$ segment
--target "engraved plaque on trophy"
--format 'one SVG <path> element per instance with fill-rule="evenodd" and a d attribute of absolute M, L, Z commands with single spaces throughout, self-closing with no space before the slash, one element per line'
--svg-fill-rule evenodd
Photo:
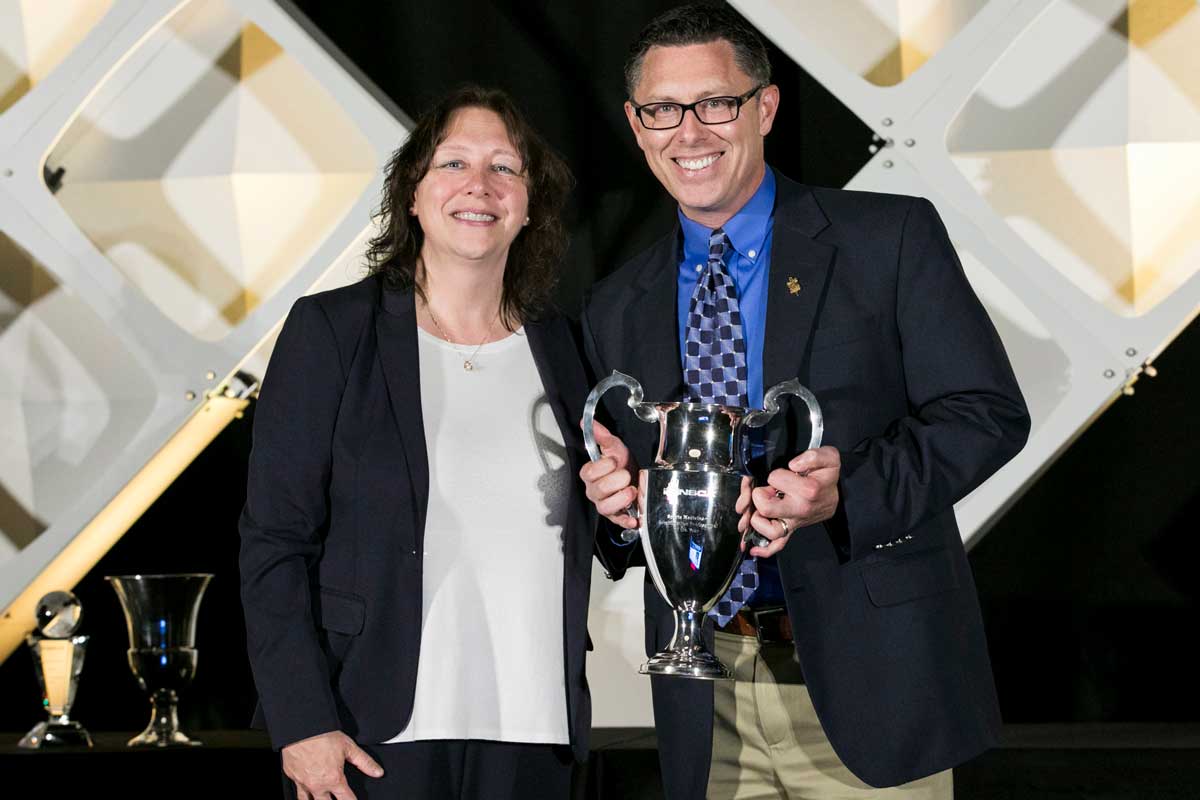
<path fill-rule="evenodd" d="M 39 602 L 36 613 L 37 627 L 26 639 L 33 657 L 35 673 L 42 692 L 43 705 L 50 719 L 38 723 L 17 743 L 20 747 L 33 749 L 61 746 L 92 746 L 92 740 L 86 729 L 77 722 L 69 718 L 84 660 L 85 649 L 89 637 L 74 635 L 80 624 L 82 608 L 77 596 L 65 590 L 47 593 Z"/>

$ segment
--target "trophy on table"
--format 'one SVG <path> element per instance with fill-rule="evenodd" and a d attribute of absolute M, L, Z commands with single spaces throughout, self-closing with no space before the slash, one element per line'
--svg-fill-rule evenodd
<path fill-rule="evenodd" d="M 595 461 L 602 457 L 593 430 L 594 413 L 603 393 L 617 386 L 629 390 L 628 405 L 641 421 L 659 424 L 659 439 L 654 466 L 638 471 L 638 503 L 626 510 L 639 521 L 638 531 L 622 531 L 627 541 L 640 537 L 650 577 L 659 593 L 675 612 L 675 632 L 670 644 L 640 668 L 642 674 L 714 679 L 731 678 L 731 672 L 705 646 L 700 634 L 704 616 L 725 593 L 737 571 L 742 555 L 736 504 L 742 492 L 752 485 L 746 466 L 750 445 L 748 430 L 764 426 L 778 413 L 780 399 L 790 394 L 808 405 L 811 433 L 808 449 L 820 447 L 823 431 L 823 416 L 814 395 L 794 379 L 775 385 L 764 394 L 763 410 L 681 401 L 643 402 L 643 387 L 631 376 L 615 371 L 592 389 L 583 412 L 583 433 L 590 458 Z M 757 534 L 747 530 L 746 538 L 753 544 L 765 544 Z"/>
<path fill-rule="evenodd" d="M 82 607 L 76 596 L 69 591 L 53 591 L 42 597 L 36 609 L 36 629 L 26 639 L 32 653 L 36 677 L 43 694 L 43 705 L 50 719 L 38 723 L 18 743 L 19 747 L 32 749 L 60 746 L 92 746 L 91 737 L 85 728 L 68 716 L 74 701 L 89 636 L 74 636 L 81 621 Z"/>
<path fill-rule="evenodd" d="M 129 664 L 141 688 L 150 694 L 152 709 L 151 719 L 145 730 L 127 743 L 131 747 L 195 746 L 202 743 L 190 738 L 179 729 L 177 710 L 178 692 L 190 684 L 195 674 L 198 655 L 195 645 L 196 620 L 204 591 L 213 576 L 209 574 L 175 574 L 171 575 L 130 575 L 105 577 L 117 594 L 125 616 L 130 645 L 127 652 Z"/>

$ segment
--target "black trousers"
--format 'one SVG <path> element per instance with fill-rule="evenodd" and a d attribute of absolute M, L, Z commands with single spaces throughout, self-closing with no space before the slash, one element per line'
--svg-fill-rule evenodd
<path fill-rule="evenodd" d="M 377 779 L 368 777 L 348 762 L 345 766 L 347 781 L 359 800 L 567 800 L 571 793 L 573 755 L 567 745 L 524 744 L 475 740 L 434 740 L 381 745 L 366 745 L 362 748 L 384 768 L 384 775 Z M 284 798 L 294 800 L 297 796 L 293 782 L 283 775 Z"/>

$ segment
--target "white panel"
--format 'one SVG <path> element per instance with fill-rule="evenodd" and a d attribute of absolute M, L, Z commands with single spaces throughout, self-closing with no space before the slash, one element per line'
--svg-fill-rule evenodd
<path fill-rule="evenodd" d="M 0 459 L 0 608 L 7 606 L 198 410 L 206 397 L 244 364 L 265 365 L 272 335 L 295 299 L 340 269 L 348 282 L 361 258 L 381 184 L 381 161 L 404 139 L 407 122 L 282 6 L 266 0 L 196 0 L 186 3 L 113 0 L 87 33 L 0 114 L 0 359 L 3 455 Z M 0 25 L 0 81 L 12 70 L 12 31 Z M 56 195 L 42 180 L 44 161 L 66 168 Z M 21 13 L 30 18 L 57 14 L 57 4 L 25 3 Z M 0 620 L 0 626 L 26 626 L 26 620 Z"/>

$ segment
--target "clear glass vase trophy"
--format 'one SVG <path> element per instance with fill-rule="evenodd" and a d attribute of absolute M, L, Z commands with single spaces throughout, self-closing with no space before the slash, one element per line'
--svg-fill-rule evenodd
<path fill-rule="evenodd" d="M 200 745 L 199 741 L 190 738 L 180 730 L 177 713 L 178 693 L 190 684 L 196 672 L 198 653 L 195 646 L 196 623 L 201 600 L 212 574 L 177 574 L 173 575 L 130 575 L 105 577 L 117 594 L 125 614 L 130 646 L 127 652 L 130 667 L 141 688 L 150 694 L 152 714 L 146 729 L 127 743 L 132 747 L 159 747 Z"/>

